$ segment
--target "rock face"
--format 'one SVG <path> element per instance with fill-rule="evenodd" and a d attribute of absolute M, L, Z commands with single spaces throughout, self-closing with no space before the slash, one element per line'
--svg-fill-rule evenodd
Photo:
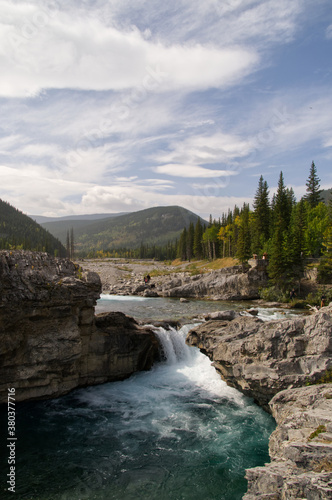
<path fill-rule="evenodd" d="M 0 251 L 0 403 L 7 401 L 8 387 L 16 387 L 16 401 L 59 396 L 76 387 L 123 379 L 136 371 L 150 368 L 157 350 L 157 341 L 152 331 L 139 327 L 135 321 L 120 313 L 109 314 L 95 317 L 94 306 L 100 295 L 101 287 L 100 278 L 96 273 L 86 272 L 69 260 L 52 258 L 48 254 L 18 251 Z"/>
<path fill-rule="evenodd" d="M 264 466 L 247 470 L 248 490 L 243 500 L 263 500 L 267 499 L 282 500 L 294 500 L 298 499 L 317 500 L 326 500 L 332 498 L 332 384 L 327 384 L 320 385 L 282 391 L 275 396 L 270 403 L 272 413 L 278 425 L 275 431 L 271 434 L 269 447 L 271 463 Z"/>
<path fill-rule="evenodd" d="M 187 343 L 199 347 L 201 351 L 208 355 L 223 379 L 231 386 L 252 397 L 262 406 L 269 411 L 268 404 L 272 397 L 280 391 L 292 387 L 300 387 L 305 385 L 308 381 L 315 382 L 328 370 L 332 368 L 332 305 L 310 316 L 300 317 L 289 320 L 264 322 L 256 317 L 237 317 L 231 321 L 209 321 L 190 331 L 187 338 Z"/>
<path fill-rule="evenodd" d="M 225 268 L 205 274 L 192 276 L 187 276 L 182 279 L 178 278 L 172 280 L 164 281 L 161 291 L 159 292 L 162 296 L 177 297 L 212 298 L 219 300 L 246 300 L 259 298 L 259 288 L 267 284 L 267 278 L 265 266 L 246 269 L 242 266 L 232 266 L 234 267 Z"/>
<path fill-rule="evenodd" d="M 106 262 L 102 263 L 87 262 L 87 265 L 101 273 L 103 284 L 103 289 L 105 293 L 125 295 L 134 295 L 192 298 L 208 298 L 224 300 L 242 300 L 259 298 L 259 289 L 267 284 L 266 266 L 268 261 L 253 261 L 255 266 L 251 268 L 247 266 L 234 266 L 192 276 L 189 271 L 174 272 L 174 267 L 161 266 L 160 268 L 156 267 L 156 263 L 150 263 L 150 268 L 155 268 L 151 271 L 152 277 L 148 284 L 143 284 L 143 271 L 131 263 L 129 267 L 123 264 L 116 266 L 116 269 Z M 127 275 L 120 276 L 116 274 L 111 285 L 111 269 L 118 274 L 122 268 L 122 275 L 127 271 Z M 160 272 L 159 276 L 154 276 L 154 271 Z M 130 272 L 134 267 L 136 272 Z M 143 266 L 144 272 L 148 269 Z"/>
<path fill-rule="evenodd" d="M 316 382 L 332 368 L 332 304 L 311 315 L 290 320 L 263 322 L 255 317 L 236 317 L 227 321 L 210 321 L 190 331 L 187 338 L 187 342 L 198 347 L 213 360 L 213 364 L 227 383 L 256 400 L 259 404 L 272 413 L 278 425 L 270 439 L 271 464 L 247 470 L 248 491 L 243 500 L 323 500 L 332 499 L 332 384 L 305 386 L 310 382 Z"/>

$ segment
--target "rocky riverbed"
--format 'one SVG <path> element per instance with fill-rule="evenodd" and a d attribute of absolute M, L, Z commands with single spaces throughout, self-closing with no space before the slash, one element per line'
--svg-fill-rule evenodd
<path fill-rule="evenodd" d="M 99 274 L 102 284 L 103 293 L 123 295 L 140 295 L 150 297 L 204 298 L 218 300 L 253 300 L 259 298 L 259 289 L 267 283 L 266 263 L 253 267 L 239 265 L 206 272 L 193 273 L 187 264 L 180 267 L 155 261 L 128 261 L 109 259 L 105 260 L 90 260 L 82 262 L 83 267 Z M 144 277 L 148 274 L 152 277 L 148 284 L 144 284 Z"/>
<path fill-rule="evenodd" d="M 174 268 L 160 263 L 81 262 L 82 267 L 65 259 L 55 259 L 44 253 L 0 251 L 0 402 L 6 402 L 8 387 L 16 387 L 16 401 L 60 396 L 76 387 L 122 379 L 139 370 L 149 369 L 157 355 L 158 343 L 152 331 L 141 327 L 132 319 L 120 313 L 110 313 L 94 316 L 94 306 L 101 291 L 113 293 L 153 293 L 178 297 L 235 298 L 252 296 L 264 278 L 264 270 L 226 269 L 192 277 L 189 272 L 174 273 Z M 332 431 L 331 384 L 306 385 L 317 382 L 332 371 L 332 304 L 307 317 L 265 322 L 251 316 L 242 316 L 235 312 L 207 315 L 205 323 L 189 332 L 188 343 L 201 349 L 211 360 L 223 379 L 273 413 L 278 425 L 270 440 L 271 465 L 247 471 L 248 491 L 245 500 L 259 499 L 288 500 L 326 500 L 332 498 Z M 144 275 L 155 269 L 166 274 L 152 279 L 149 285 L 141 290 Z"/>

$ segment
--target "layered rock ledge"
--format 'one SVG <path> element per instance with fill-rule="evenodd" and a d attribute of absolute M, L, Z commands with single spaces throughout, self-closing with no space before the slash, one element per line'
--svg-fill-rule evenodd
<path fill-rule="evenodd" d="M 60 396 L 77 387 L 96 384 L 126 378 L 136 371 L 150 369 L 158 350 L 158 341 L 151 330 L 139 326 L 136 321 L 120 313 L 109 313 L 95 316 L 94 307 L 101 291 L 100 277 L 95 273 L 84 270 L 69 260 L 52 258 L 48 254 L 22 251 L 0 251 L 0 404 L 7 401 L 8 387 L 16 387 L 16 401 Z"/>
<path fill-rule="evenodd" d="M 267 284 L 266 261 L 253 261 L 252 267 L 239 265 L 193 275 L 189 270 L 177 271 L 176 267 L 155 261 L 132 261 L 124 263 L 120 261 L 117 263 L 112 260 L 104 261 L 85 261 L 84 266 L 100 274 L 104 293 L 124 295 L 137 295 L 154 297 L 205 298 L 217 300 L 251 300 L 259 298 L 259 289 Z M 144 284 L 143 277 L 150 272 L 153 277 L 148 284 Z"/>
<path fill-rule="evenodd" d="M 271 436 L 269 448 L 271 460 L 271 464 L 247 470 L 248 491 L 243 500 L 326 500 L 332 498 L 332 384 L 307 385 L 317 382 L 327 374 L 331 375 L 332 363 L 332 304 L 311 315 L 288 320 L 264 322 L 257 318 L 230 314 L 228 319 L 209 321 L 190 331 L 186 343 L 199 347 L 201 351 L 208 355 L 223 379 L 231 386 L 251 397 L 273 415 L 277 423 L 277 428 Z"/>
<path fill-rule="evenodd" d="M 256 317 L 237 316 L 231 321 L 222 320 L 210 321 L 204 323 L 190 331 L 187 338 L 187 344 L 196 346 L 212 360 L 213 365 L 227 383 L 250 397 L 254 398 L 257 403 L 269 411 L 269 402 L 275 394 L 285 389 L 299 387 L 319 380 L 327 370 L 332 369 L 332 305 L 310 316 L 302 316 L 292 319 L 278 320 L 266 322 Z"/>
<path fill-rule="evenodd" d="M 234 266 L 213 271 L 206 274 L 173 278 L 164 281 L 159 292 L 161 296 L 170 297 L 201 298 L 212 298 L 215 300 L 252 300 L 260 298 L 259 289 L 267 284 L 267 279 L 266 268 L 264 265 L 260 267 L 248 268 L 241 266 Z"/>
<path fill-rule="evenodd" d="M 286 390 L 279 393 L 271 400 L 270 405 L 272 413 L 277 423 L 277 427 L 270 437 L 269 448 L 271 463 L 264 466 L 246 470 L 246 477 L 248 481 L 248 491 L 242 500 L 297 500 L 301 499 L 312 500 L 326 500 L 332 498 L 332 384 L 323 384 L 303 388 Z"/>

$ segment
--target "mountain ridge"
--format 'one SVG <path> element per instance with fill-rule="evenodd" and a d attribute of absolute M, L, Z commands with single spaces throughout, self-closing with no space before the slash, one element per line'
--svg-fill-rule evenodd
<path fill-rule="evenodd" d="M 50 222 L 70 221 L 74 221 L 83 220 L 87 221 L 91 220 L 92 221 L 101 219 L 105 218 L 116 217 L 120 215 L 124 215 L 132 212 L 121 212 L 117 213 L 108 213 L 86 214 L 74 215 L 47 217 L 49 216 L 35 215 L 29 215 L 29 217 L 36 221 L 39 224 Z"/>
<path fill-rule="evenodd" d="M 182 207 L 176 206 L 159 206 L 125 214 L 92 221 L 80 220 L 70 220 L 42 223 L 41 225 L 65 244 L 68 231 L 74 229 L 75 247 L 76 251 L 81 252 L 87 252 L 91 250 L 101 250 L 121 248 L 138 248 L 141 244 L 156 245 L 163 245 L 176 240 L 180 235 L 184 227 L 188 227 L 190 223 L 196 223 L 200 217 L 192 212 Z M 203 224 L 208 222 L 202 220 Z"/>

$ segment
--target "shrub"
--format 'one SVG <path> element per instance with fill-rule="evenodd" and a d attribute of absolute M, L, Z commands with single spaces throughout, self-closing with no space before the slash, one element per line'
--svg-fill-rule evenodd
<path fill-rule="evenodd" d="M 259 293 L 261 298 L 267 301 L 285 302 L 289 301 L 289 300 L 286 294 L 275 286 L 271 286 L 266 288 L 260 289 Z"/>

